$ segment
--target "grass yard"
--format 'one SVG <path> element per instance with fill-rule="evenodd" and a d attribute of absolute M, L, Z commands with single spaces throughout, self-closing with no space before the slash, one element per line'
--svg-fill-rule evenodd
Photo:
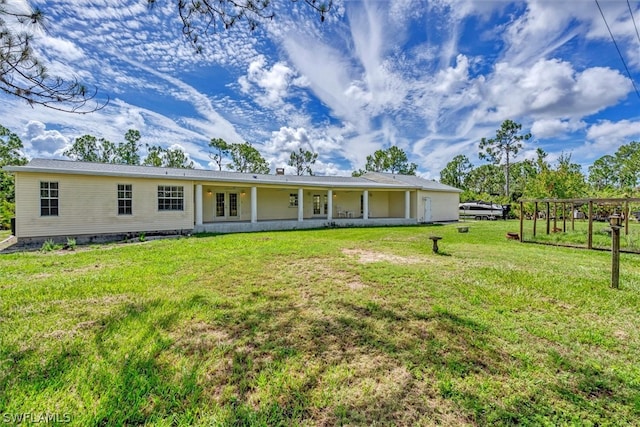
<path fill-rule="evenodd" d="M 35 419 L 43 414 L 79 425 L 374 425 L 616 425 L 637 424 L 640 417 L 640 255 L 621 254 L 621 290 L 610 290 L 610 253 L 520 243 L 505 239 L 505 231 L 518 231 L 518 221 L 469 222 L 470 233 L 457 233 L 456 225 L 254 233 L 78 248 L 74 251 L 0 255 L 0 421 L 25 414 Z M 429 234 L 444 236 L 439 244 L 442 254 L 432 254 Z"/>

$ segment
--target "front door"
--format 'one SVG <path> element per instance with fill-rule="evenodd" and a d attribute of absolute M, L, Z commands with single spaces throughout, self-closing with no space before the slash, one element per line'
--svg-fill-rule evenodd
<path fill-rule="evenodd" d="M 239 216 L 239 198 L 237 193 L 215 192 L 215 198 L 214 215 L 216 219 L 237 219 Z"/>
<path fill-rule="evenodd" d="M 321 196 L 316 194 L 317 195 L 313 195 L 313 215 L 316 216 L 321 215 L 322 209 L 321 200 Z"/>
<path fill-rule="evenodd" d="M 424 207 L 424 221 L 425 223 L 432 222 L 431 209 L 431 198 L 427 197 L 423 197 Z"/>

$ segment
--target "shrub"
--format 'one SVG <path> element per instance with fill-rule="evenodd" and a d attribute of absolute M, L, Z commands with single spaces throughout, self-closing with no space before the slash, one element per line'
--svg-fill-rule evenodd
<path fill-rule="evenodd" d="M 74 250 L 76 246 L 76 239 L 74 238 L 67 238 L 67 240 L 66 244 L 64 248 L 70 250 Z"/>
<path fill-rule="evenodd" d="M 49 252 L 54 250 L 57 248 L 55 242 L 51 239 L 47 239 L 43 244 L 41 248 L 41 251 L 44 252 Z"/>

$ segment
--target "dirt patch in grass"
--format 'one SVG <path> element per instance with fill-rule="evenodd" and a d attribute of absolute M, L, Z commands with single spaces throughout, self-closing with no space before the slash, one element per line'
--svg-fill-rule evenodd
<path fill-rule="evenodd" d="M 341 284 L 351 290 L 360 290 L 368 287 L 360 279 L 358 275 L 337 266 L 332 265 L 330 261 L 319 258 L 309 258 L 292 261 L 287 266 L 295 271 L 298 276 L 303 277 L 305 282 L 330 281 Z M 303 295 L 307 301 L 311 295 L 310 291 L 305 292 L 303 288 Z"/>
<path fill-rule="evenodd" d="M 386 262 L 403 265 L 425 263 L 425 258 L 406 256 L 402 256 L 380 252 L 356 249 L 343 249 L 341 253 L 353 258 L 357 258 L 358 262 L 363 264 L 379 262 Z"/>
<path fill-rule="evenodd" d="M 222 330 L 214 325 L 204 322 L 197 322 L 185 325 L 170 333 L 171 338 L 174 340 L 174 346 L 180 348 L 184 354 L 190 355 L 199 354 L 205 354 L 220 346 L 229 345 L 233 342 L 227 331 Z"/>

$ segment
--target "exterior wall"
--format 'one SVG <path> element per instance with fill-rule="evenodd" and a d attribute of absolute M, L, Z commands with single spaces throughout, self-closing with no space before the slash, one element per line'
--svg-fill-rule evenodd
<path fill-rule="evenodd" d="M 250 187 L 237 187 L 210 185 L 203 183 L 203 222 L 210 222 L 237 221 L 249 221 L 251 214 L 251 206 Z M 229 206 L 228 197 L 229 192 L 238 194 L 238 217 L 216 217 L 216 193 L 225 193 L 225 207 L 228 213 Z"/>
<path fill-rule="evenodd" d="M 257 203 L 258 221 L 263 220 L 294 219 L 298 219 L 298 207 L 289 207 L 289 195 L 298 193 L 298 188 L 284 188 L 280 189 L 266 188 L 257 188 Z M 302 200 L 306 203 L 306 192 Z M 250 206 L 250 199 L 248 204 Z"/>
<path fill-rule="evenodd" d="M 74 237 L 78 235 L 120 233 L 149 232 L 168 230 L 192 230 L 194 225 L 194 186 L 192 181 L 181 181 L 61 174 L 45 174 L 22 172 L 16 174 L 16 238 L 60 236 Z M 157 211 L 157 185 L 175 185 L 184 187 L 184 211 Z M 40 182 L 59 182 L 59 216 L 40 216 Z M 118 215 L 117 200 L 117 184 L 132 184 L 132 215 Z"/>
<path fill-rule="evenodd" d="M 417 191 L 417 216 L 418 222 L 425 222 L 425 217 L 424 208 L 425 204 L 424 199 L 426 197 L 431 199 L 431 222 L 452 221 L 457 221 L 459 218 L 458 214 L 459 198 L 459 193 L 423 191 Z"/>
<path fill-rule="evenodd" d="M 339 211 L 347 211 L 352 214 L 353 217 L 360 217 L 360 198 L 363 193 L 361 190 L 344 190 L 340 189 L 334 191 L 333 208 L 333 217 L 337 219 Z"/>
<path fill-rule="evenodd" d="M 105 235 L 117 235 L 142 232 L 149 233 L 193 230 L 195 215 L 195 184 L 202 184 L 203 221 L 207 223 L 238 223 L 251 221 L 251 185 L 246 186 L 163 178 L 137 178 L 51 173 L 16 172 L 16 235 L 19 239 Z M 363 189 L 337 189 L 333 191 L 333 220 L 322 226 L 381 225 L 384 218 L 405 219 L 405 190 L 369 190 L 369 216 L 374 222 L 361 220 L 362 216 L 360 212 Z M 298 208 L 289 206 L 289 194 L 298 194 L 298 187 L 278 187 L 274 186 L 257 188 L 257 220 L 282 222 L 278 229 L 297 228 L 308 228 L 307 225 L 291 225 L 298 220 Z M 410 194 L 411 219 L 402 223 L 424 222 L 424 197 L 431 198 L 431 221 L 458 221 L 459 194 L 454 192 L 417 191 L 413 189 Z M 311 223 L 327 217 L 324 211 L 324 201 L 329 192 L 326 188 L 308 188 L 303 191 L 303 218 Z M 184 211 L 157 211 L 157 185 L 182 186 L 184 190 Z M 40 216 L 40 182 L 57 182 L 59 186 L 59 216 Z M 215 218 L 215 196 L 217 192 L 238 193 L 238 217 Z M 131 184 L 133 192 L 132 215 L 118 215 L 117 202 L 117 184 Z M 321 199 L 321 214 L 313 215 L 313 195 L 319 195 Z M 349 212 L 348 216 L 339 216 L 338 211 Z M 251 225 L 257 229 L 263 226 Z"/>
<path fill-rule="evenodd" d="M 369 191 L 369 218 L 386 218 L 390 217 L 389 212 L 390 207 L 389 204 L 389 191 Z"/>
<path fill-rule="evenodd" d="M 389 216 L 393 218 L 404 218 L 405 214 L 405 192 L 404 191 L 400 192 L 389 192 Z M 415 216 L 413 215 L 410 217 L 415 218 Z"/>

